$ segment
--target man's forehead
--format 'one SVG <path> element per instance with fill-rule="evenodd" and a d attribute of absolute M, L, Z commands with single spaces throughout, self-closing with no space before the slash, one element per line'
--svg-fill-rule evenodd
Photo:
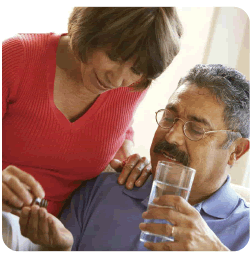
<path fill-rule="evenodd" d="M 200 87 L 194 84 L 190 84 L 186 82 L 176 89 L 175 91 L 170 98 L 168 102 L 169 103 L 174 101 L 189 100 L 192 104 L 195 100 L 195 103 L 208 100 L 206 101 L 210 102 L 208 103 L 217 104 L 223 107 L 223 103 L 219 102 L 216 97 L 216 96 L 211 93 L 209 89 Z"/>
<path fill-rule="evenodd" d="M 166 108 L 171 110 L 180 115 L 187 118 L 195 121 L 199 120 L 203 123 L 214 128 L 217 125 L 213 125 L 212 121 L 214 118 L 216 122 L 219 118 L 218 124 L 222 126 L 223 122 L 223 117 L 224 105 L 217 100 L 216 96 L 211 93 L 207 88 L 201 88 L 194 84 L 187 84 L 185 83 L 178 88 L 173 94 L 170 98 Z"/>
<path fill-rule="evenodd" d="M 185 97 L 191 95 L 195 96 L 196 97 L 203 97 L 201 96 L 208 97 L 215 97 L 208 88 L 200 87 L 193 83 L 185 82 L 185 83 L 181 85 L 175 90 L 174 94 L 179 95 L 183 95 Z"/>

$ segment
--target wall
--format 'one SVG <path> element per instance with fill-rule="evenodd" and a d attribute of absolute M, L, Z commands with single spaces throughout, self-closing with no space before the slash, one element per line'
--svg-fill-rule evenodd
<path fill-rule="evenodd" d="M 134 142 L 135 140 L 135 151 L 141 154 L 149 157 L 149 150 L 154 133 L 157 127 L 155 120 L 155 112 L 160 109 L 165 107 L 173 91 L 174 91 L 181 76 L 185 75 L 190 68 L 197 64 L 202 62 L 207 42 L 213 14 L 215 8 L 207 7 L 192 8 L 188 7 L 186 8 L 178 8 L 178 13 L 184 28 L 184 33 L 181 44 L 181 50 L 172 63 L 168 68 L 157 80 L 153 82 L 145 98 L 136 112 L 133 126 L 135 133 Z"/>
<path fill-rule="evenodd" d="M 185 75 L 190 68 L 199 63 L 220 63 L 237 69 L 249 78 L 249 19 L 245 12 L 239 8 L 229 7 L 201 7 L 197 8 L 193 7 L 189 8 L 178 8 L 178 12 L 184 27 L 184 35 L 182 39 L 181 51 L 170 66 L 152 85 L 146 97 L 136 112 L 133 127 L 135 131 L 135 151 L 141 154 L 149 157 L 149 149 L 155 131 L 157 127 L 155 120 L 155 111 L 161 108 L 164 108 L 172 92 L 174 91 L 181 76 Z M 248 153 L 236 162 L 230 172 L 232 182 L 249 187 L 249 168 L 248 161 L 250 153 Z"/>
<path fill-rule="evenodd" d="M 235 68 L 245 75 L 249 81 L 250 78 L 249 67 L 250 66 L 249 51 L 250 53 L 249 44 L 249 37 L 250 33 L 249 26 L 249 18 L 245 11 L 239 8 L 227 7 L 223 7 L 221 8 L 215 8 L 214 15 L 214 26 L 211 28 L 209 41 L 203 61 L 203 63 L 220 63 Z M 248 152 L 236 162 L 230 171 L 232 182 L 249 187 L 249 175 L 250 169 L 249 158 L 250 152 Z"/>

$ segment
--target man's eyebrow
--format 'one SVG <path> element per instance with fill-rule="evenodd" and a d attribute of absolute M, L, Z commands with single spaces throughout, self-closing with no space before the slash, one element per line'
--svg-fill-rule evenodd
<path fill-rule="evenodd" d="M 210 123 L 209 124 L 208 120 L 202 117 L 198 117 L 193 115 L 189 115 L 188 118 L 190 121 L 191 121 L 199 122 L 207 126 L 211 129 L 212 129 L 212 127 Z"/>
<path fill-rule="evenodd" d="M 169 110 L 174 111 L 172 112 L 178 113 L 178 112 L 177 108 L 174 104 L 170 103 L 166 105 L 166 109 Z"/>
<path fill-rule="evenodd" d="M 202 117 L 197 116 L 193 115 L 189 115 L 188 117 L 187 115 L 188 120 L 198 122 L 203 124 L 207 126 L 211 129 L 213 129 L 211 125 L 208 120 Z M 170 103 L 166 105 L 166 109 L 167 109 L 176 113 L 178 113 L 178 109 L 177 108 L 174 104 Z"/>

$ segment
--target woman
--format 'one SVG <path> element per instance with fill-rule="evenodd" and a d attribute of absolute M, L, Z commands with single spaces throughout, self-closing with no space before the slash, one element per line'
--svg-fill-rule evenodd
<path fill-rule="evenodd" d="M 31 204 L 32 196 L 44 197 L 49 201 L 48 212 L 57 216 L 64 202 L 83 180 L 92 179 L 102 172 L 112 159 L 121 156 L 120 161 L 130 156 L 133 133 L 131 126 L 133 113 L 145 94 L 152 80 L 160 75 L 169 65 L 179 50 L 179 40 L 181 36 L 181 26 L 175 8 L 164 7 L 148 8 L 130 7 L 124 8 L 76 7 L 69 18 L 68 34 L 59 35 L 53 34 L 22 34 L 3 42 L 3 170 L 3 210 L 13 212 L 12 208 Z M 119 179 L 123 184 L 131 171 L 133 175 L 128 178 L 127 186 L 130 190 L 138 176 L 139 169 L 147 171 L 148 160 L 135 155 L 129 159 Z M 143 173 L 139 181 L 141 185 L 147 176 Z M 114 160 L 113 166 L 121 167 Z"/>

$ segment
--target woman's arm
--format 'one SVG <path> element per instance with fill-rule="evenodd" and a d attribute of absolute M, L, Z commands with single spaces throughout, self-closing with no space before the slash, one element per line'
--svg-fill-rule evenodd
<path fill-rule="evenodd" d="M 114 157 L 114 159 L 119 159 L 117 160 L 123 161 L 128 158 L 132 153 L 133 155 L 133 147 L 134 145 L 132 141 L 128 139 L 125 139 L 125 140 L 120 149 L 119 149 Z"/>

